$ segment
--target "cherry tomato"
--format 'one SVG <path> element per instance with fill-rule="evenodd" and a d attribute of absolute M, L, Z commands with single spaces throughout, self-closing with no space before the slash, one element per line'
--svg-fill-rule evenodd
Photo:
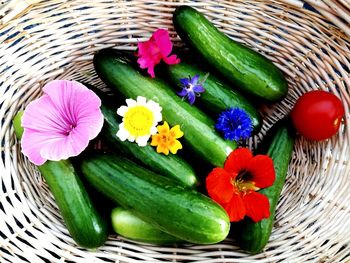
<path fill-rule="evenodd" d="M 341 120 L 344 115 L 344 108 L 340 99 L 331 93 L 323 91 L 315 90 L 316 91 L 307 92 L 298 99 L 291 113 L 291 119 L 297 131 L 307 139 L 320 141 L 329 138 L 338 132 L 341 122 Z"/>

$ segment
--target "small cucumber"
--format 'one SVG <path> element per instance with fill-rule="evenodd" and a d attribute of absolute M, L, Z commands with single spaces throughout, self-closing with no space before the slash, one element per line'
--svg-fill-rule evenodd
<path fill-rule="evenodd" d="M 142 242 L 161 245 L 166 245 L 170 244 L 181 243 L 181 240 L 166 233 L 162 231 L 150 224 L 146 222 L 138 217 L 132 212 L 121 207 L 113 208 L 111 215 L 112 225 L 115 232 L 120 235 L 129 239 Z"/>
<path fill-rule="evenodd" d="M 47 161 L 38 168 L 48 185 L 50 190 L 53 195 L 66 226 L 69 232 L 76 243 L 82 247 L 89 248 L 96 248 L 104 244 L 108 236 L 108 224 L 99 214 L 94 206 L 74 168 L 69 160 L 62 160 L 60 161 Z M 19 140 L 22 136 L 24 130 L 21 126 L 21 119 L 24 112 L 19 112 L 14 119 L 14 129 Z"/>
<path fill-rule="evenodd" d="M 237 91 L 230 88 L 230 85 L 219 79 L 213 74 L 209 73 L 193 63 L 181 58 L 181 63 L 166 67 L 167 78 L 173 83 L 172 87 L 175 88 L 179 85 L 181 78 L 186 78 L 189 76 L 193 77 L 198 74 L 202 81 L 207 74 L 208 74 L 203 85 L 205 90 L 196 101 L 199 107 L 215 116 L 217 118 L 219 113 L 232 107 L 235 108 L 240 108 L 246 111 L 251 119 L 254 131 L 258 132 L 262 124 L 262 120 L 260 115 L 256 108 L 243 96 Z"/>
<path fill-rule="evenodd" d="M 286 96 L 288 88 L 287 82 L 282 73 L 272 62 L 260 54 L 231 39 L 223 33 L 218 30 L 214 25 L 199 12 L 190 6 L 181 6 L 175 9 L 173 16 L 173 21 L 176 31 L 184 42 L 198 54 L 200 55 L 203 60 L 220 73 L 229 81 L 234 84 L 244 92 L 269 101 L 278 101 Z"/>
<path fill-rule="evenodd" d="M 136 99 L 137 96 L 143 96 L 159 103 L 162 108 L 163 119 L 173 126 L 179 124 L 184 134 L 184 141 L 187 147 L 189 147 L 203 160 L 215 166 L 222 166 L 230 152 L 238 146 L 235 142 L 225 141 L 215 130 L 214 123 L 210 118 L 197 108 L 182 100 L 171 88 L 168 84 L 158 78 L 154 79 L 142 75 L 134 66 L 135 60 L 131 59 L 128 55 L 119 51 L 111 49 L 106 49 L 98 52 L 94 57 L 94 65 L 97 73 L 104 82 L 121 93 L 126 97 Z"/>
<path fill-rule="evenodd" d="M 275 168 L 276 178 L 274 184 L 267 188 L 260 190 L 259 192 L 267 196 L 270 204 L 270 217 L 262 220 L 256 223 L 249 219 L 245 219 L 241 222 L 233 224 L 232 225 L 233 232 L 241 248 L 252 253 L 258 253 L 265 247 L 269 239 L 272 229 L 274 221 L 275 211 L 285 180 L 288 168 L 288 166 L 292 156 L 295 134 L 294 128 L 290 124 L 287 119 L 286 119 L 277 123 L 266 139 L 267 140 L 263 143 L 268 146 L 267 154 L 273 159 Z"/>
<path fill-rule="evenodd" d="M 139 166 L 126 158 L 114 155 L 100 154 L 83 160 L 81 166 L 82 172 L 90 183 L 101 192 L 148 223 L 169 234 L 182 240 L 197 244 L 211 244 L 219 242 L 226 238 L 228 234 L 230 225 L 228 216 L 223 208 L 209 198 L 198 192 L 177 184 L 176 181 L 154 173 Z"/>
<path fill-rule="evenodd" d="M 134 158 L 148 168 L 161 175 L 167 176 L 177 180 L 184 185 L 190 187 L 198 186 L 199 182 L 193 169 L 189 164 L 177 155 L 170 155 L 166 156 L 162 154 L 157 153 L 154 147 L 148 145 L 144 147 L 139 147 L 136 143 L 132 143 L 127 141 L 122 142 L 117 138 L 116 134 L 119 128 L 116 112 L 119 105 L 121 104 L 115 103 L 117 100 L 114 95 L 109 97 L 99 93 L 99 97 L 101 98 L 102 102 L 101 110 L 104 116 L 105 121 L 104 124 L 103 135 L 110 145 L 116 148 L 127 156 Z"/>

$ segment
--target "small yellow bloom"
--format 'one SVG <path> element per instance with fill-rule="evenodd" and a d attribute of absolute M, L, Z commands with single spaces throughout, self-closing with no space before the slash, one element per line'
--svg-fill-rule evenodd
<path fill-rule="evenodd" d="M 179 149 L 182 149 L 182 145 L 177 139 L 182 137 L 185 134 L 180 130 L 180 126 L 178 125 L 175 126 L 170 129 L 168 124 L 165 120 L 163 125 L 158 125 L 157 128 L 158 132 L 157 134 L 152 136 L 151 146 L 157 146 L 157 149 L 156 149 L 158 153 L 163 153 L 167 156 L 169 154 L 169 150 L 172 154 L 176 154 Z"/>

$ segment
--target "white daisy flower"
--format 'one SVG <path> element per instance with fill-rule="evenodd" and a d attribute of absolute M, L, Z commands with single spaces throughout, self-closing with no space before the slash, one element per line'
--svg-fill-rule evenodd
<path fill-rule="evenodd" d="M 157 130 L 156 126 L 162 119 L 162 115 L 161 113 L 162 109 L 159 104 L 151 100 L 147 101 L 146 97 L 138 96 L 136 100 L 130 99 L 126 99 L 127 106 L 124 105 L 117 109 L 117 114 L 123 117 L 122 122 L 119 126 L 119 129 L 116 135 L 121 141 L 127 140 L 131 142 L 136 142 L 140 146 L 146 146 L 150 136 L 156 134 Z"/>

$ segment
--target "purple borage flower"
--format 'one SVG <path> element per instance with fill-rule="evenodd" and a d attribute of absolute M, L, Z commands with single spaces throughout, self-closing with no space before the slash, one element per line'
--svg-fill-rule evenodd
<path fill-rule="evenodd" d="M 241 139 L 246 139 L 250 137 L 252 132 L 252 122 L 249 116 L 243 109 L 237 108 L 229 108 L 220 114 L 216 124 L 215 128 L 224 135 L 224 139 L 229 140 L 233 140 L 237 141 Z"/>
<path fill-rule="evenodd" d="M 182 78 L 180 79 L 182 90 L 176 94 L 184 98 L 188 97 L 187 98 L 191 106 L 195 101 L 196 96 L 200 96 L 200 93 L 203 93 L 205 90 L 203 86 L 203 84 L 204 80 L 200 82 L 199 81 L 199 76 L 198 74 L 191 78 L 190 76 L 187 78 Z"/>

